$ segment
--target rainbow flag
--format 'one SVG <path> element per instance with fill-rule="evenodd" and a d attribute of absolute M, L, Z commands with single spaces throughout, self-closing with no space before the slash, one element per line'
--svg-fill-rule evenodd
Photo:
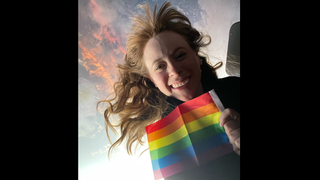
<path fill-rule="evenodd" d="M 233 152 L 233 149 L 223 127 L 220 127 L 219 120 L 220 115 L 224 108 L 214 90 L 212 90 L 198 97 L 179 105 L 168 115 L 162 119 L 146 127 L 149 148 L 152 164 L 154 176 L 156 180 L 169 177 L 193 167 L 199 166 L 229 153 Z"/>

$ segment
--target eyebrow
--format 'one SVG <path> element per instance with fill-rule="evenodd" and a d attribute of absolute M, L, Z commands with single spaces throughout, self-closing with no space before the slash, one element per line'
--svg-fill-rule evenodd
<path fill-rule="evenodd" d="M 183 47 L 177 47 L 169 56 L 171 57 L 172 56 L 179 50 L 182 49 L 187 49 Z M 156 62 L 157 64 L 157 62 L 162 60 L 162 56 L 161 58 L 159 58 L 154 61 L 153 61 L 152 65 L 153 67 Z"/>

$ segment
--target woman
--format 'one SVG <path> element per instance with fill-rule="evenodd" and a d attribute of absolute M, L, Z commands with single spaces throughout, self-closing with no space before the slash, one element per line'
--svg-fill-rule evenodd
<path fill-rule="evenodd" d="M 178 178 L 185 179 L 210 179 L 214 178 L 223 179 L 239 179 L 240 132 L 239 78 L 233 77 L 218 79 L 216 75 L 215 70 L 208 62 L 206 58 L 202 55 L 201 48 L 210 44 L 211 40 L 209 36 L 204 36 L 191 26 L 189 19 L 181 13 L 170 7 L 171 3 L 165 2 L 157 13 L 155 5 L 154 9 L 154 13 L 152 13 L 148 4 L 140 6 L 145 11 L 146 15 L 138 15 L 133 18 L 133 24 L 127 38 L 127 52 L 124 64 L 119 64 L 118 67 L 120 71 L 120 80 L 114 84 L 114 98 L 105 100 L 98 103 L 107 102 L 109 105 L 104 113 L 106 124 L 106 129 L 109 141 L 108 126 L 115 132 L 114 127 L 120 127 L 121 133 L 121 137 L 110 147 L 109 152 L 117 145 L 121 143 L 127 138 L 127 150 L 128 154 L 132 154 L 132 145 L 137 141 L 136 145 L 145 143 L 141 140 L 145 134 L 146 136 L 145 127 L 169 114 L 177 105 L 194 98 L 212 89 L 215 90 L 226 109 L 221 114 L 220 119 L 220 123 L 225 129 L 230 141 L 233 145 L 236 153 L 232 153 L 212 162 L 198 168 L 172 176 L 168 179 L 174 179 Z M 111 114 L 119 115 L 120 124 L 112 125 L 109 119 Z M 214 173 L 212 173 L 212 168 L 219 169 Z"/>

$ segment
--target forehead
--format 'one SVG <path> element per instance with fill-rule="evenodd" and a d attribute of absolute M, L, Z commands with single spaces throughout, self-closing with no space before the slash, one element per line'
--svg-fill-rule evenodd
<path fill-rule="evenodd" d="M 164 31 L 149 40 L 146 45 L 144 50 L 144 54 L 143 56 L 146 62 L 147 61 L 152 61 L 162 57 L 171 55 L 175 49 L 179 47 L 183 47 L 187 49 L 191 49 L 190 48 L 186 40 L 180 35 L 174 32 L 170 31 Z"/>
<path fill-rule="evenodd" d="M 188 45 L 184 37 L 177 33 L 170 31 L 165 31 L 158 34 L 153 38 L 159 41 L 158 42 L 164 45 L 169 48 L 176 47 L 178 45 Z"/>

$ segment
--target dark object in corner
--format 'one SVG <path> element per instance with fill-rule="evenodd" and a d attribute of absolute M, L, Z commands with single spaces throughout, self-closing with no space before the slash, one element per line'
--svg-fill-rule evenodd
<path fill-rule="evenodd" d="M 240 76 L 240 21 L 233 24 L 230 29 L 229 34 L 228 49 L 227 54 L 226 69 L 226 73 L 231 76 Z"/>

